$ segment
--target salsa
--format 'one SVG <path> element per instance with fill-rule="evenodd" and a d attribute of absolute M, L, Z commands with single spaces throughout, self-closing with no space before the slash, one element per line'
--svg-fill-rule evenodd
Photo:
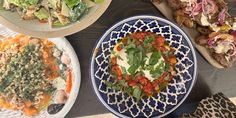
<path fill-rule="evenodd" d="M 176 57 L 174 54 L 174 49 L 166 42 L 164 37 L 150 32 L 136 32 L 125 37 L 115 46 L 112 52 L 110 60 L 110 66 L 111 73 L 114 78 L 111 82 L 106 82 L 108 87 L 118 90 L 122 90 L 132 96 L 138 100 L 144 96 L 151 96 L 154 94 L 159 92 L 167 86 L 167 85 L 173 78 L 176 73 L 175 68 L 177 61 Z"/>

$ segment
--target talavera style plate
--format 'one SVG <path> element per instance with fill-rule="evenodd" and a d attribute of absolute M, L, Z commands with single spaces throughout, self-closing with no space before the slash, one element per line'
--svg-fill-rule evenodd
<path fill-rule="evenodd" d="M 97 43 L 94 49 L 91 61 L 91 76 L 93 87 L 97 96 L 104 106 L 109 110 L 116 115 L 120 117 L 162 117 L 168 114 L 174 110 L 180 105 L 181 105 L 186 98 L 189 94 L 196 80 L 197 68 L 197 62 L 195 52 L 191 42 L 187 35 L 181 29 L 171 22 L 162 18 L 153 16 L 148 16 L 137 16 L 129 18 L 117 23 L 108 30 L 101 38 Z M 111 52 L 118 41 L 123 37 L 134 32 L 139 32 L 142 31 L 147 31 L 155 33 L 164 36 L 167 42 L 176 50 L 174 54 L 176 55 L 178 62 L 176 65 L 177 74 L 164 90 L 157 94 L 151 97 L 146 97 L 142 98 L 139 102 L 136 102 L 134 98 L 125 93 L 121 91 L 112 90 L 106 86 L 105 81 L 109 81 L 111 78 L 110 71 L 108 67 Z"/>

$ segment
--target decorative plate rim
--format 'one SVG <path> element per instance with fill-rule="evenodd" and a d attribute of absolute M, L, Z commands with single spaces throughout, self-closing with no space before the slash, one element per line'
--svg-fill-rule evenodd
<path fill-rule="evenodd" d="M 96 95 L 99 100 L 110 112 L 119 117 L 128 117 L 116 111 L 109 106 L 104 100 L 101 96 L 97 88 L 98 88 L 95 81 L 94 72 L 94 68 L 95 56 L 97 55 L 97 51 L 96 51 L 109 33 L 119 26 L 127 22 L 132 20 L 145 19 L 151 19 L 161 21 L 168 24 L 173 27 L 178 31 L 180 32 L 180 33 L 186 40 L 189 45 L 190 50 L 191 49 L 193 56 L 194 66 L 193 79 L 191 84 L 189 88 L 184 96 L 182 100 L 180 100 L 178 104 L 168 111 L 156 117 L 163 117 L 169 114 L 175 110 L 183 103 L 190 93 L 193 87 L 196 82 L 198 70 L 197 69 L 197 62 L 196 53 L 192 43 L 189 37 L 177 24 L 170 21 L 162 17 L 151 15 L 137 15 L 119 21 L 117 22 L 108 29 L 106 31 L 99 39 L 95 44 L 91 58 L 90 63 L 90 74 L 92 82 L 93 89 Z"/>

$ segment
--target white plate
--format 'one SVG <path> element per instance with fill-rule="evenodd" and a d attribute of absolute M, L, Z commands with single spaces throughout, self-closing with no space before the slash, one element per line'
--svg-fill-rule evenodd
<path fill-rule="evenodd" d="M 72 34 L 79 31 L 84 29 L 92 24 L 103 14 L 110 4 L 112 0 L 104 0 L 104 2 L 99 4 L 97 4 L 89 10 L 88 14 L 83 17 L 78 21 L 70 24 L 67 26 L 62 27 L 58 28 L 50 28 L 50 26 L 46 23 L 41 23 L 37 21 L 39 20 L 22 20 L 19 15 L 15 12 L 6 11 L 4 10 L 0 10 L 0 23 L 14 31 L 32 36 L 39 37 L 48 38 L 61 37 Z"/>
<path fill-rule="evenodd" d="M 72 84 L 72 88 L 70 93 L 69 98 L 62 110 L 57 113 L 53 115 L 49 115 L 46 110 L 39 113 L 40 114 L 34 117 L 37 118 L 60 118 L 65 116 L 69 111 L 73 105 L 76 99 L 79 92 L 80 85 L 81 81 L 81 77 L 80 64 L 77 56 L 73 48 L 69 42 L 64 38 L 49 38 L 49 40 L 53 42 L 60 50 L 62 50 L 68 54 L 71 60 L 71 64 L 73 75 Z M 28 118 L 28 117 L 23 115 L 21 111 L 6 110 L 2 110 L 1 112 L 0 110 L 0 118 Z M 4 27 L 1 24 L 0 27 L 0 35 L 6 37 L 13 36 L 17 34 Z"/>

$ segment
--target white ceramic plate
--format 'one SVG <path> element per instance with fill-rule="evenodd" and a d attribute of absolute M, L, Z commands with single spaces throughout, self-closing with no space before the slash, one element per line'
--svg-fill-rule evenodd
<path fill-rule="evenodd" d="M 103 14 L 110 4 L 112 0 L 104 0 L 104 2 L 99 4 L 97 4 L 89 10 L 88 14 L 83 17 L 78 21 L 70 24 L 66 26 L 58 28 L 52 28 L 46 23 L 41 23 L 37 21 L 39 20 L 22 20 L 19 15 L 15 12 L 0 10 L 0 23 L 14 31 L 32 36 L 39 37 L 48 38 L 61 37 L 72 34 L 79 31 L 84 29 L 92 24 Z"/>
<path fill-rule="evenodd" d="M 62 110 L 57 113 L 53 115 L 48 114 L 46 110 L 40 112 L 35 118 L 60 118 L 65 116 L 69 111 L 73 105 L 76 99 L 79 92 L 80 85 L 81 81 L 81 77 L 80 64 L 77 56 L 73 48 L 68 41 L 64 38 L 49 38 L 49 40 L 53 42 L 60 50 L 62 50 L 68 54 L 71 60 L 71 66 L 73 74 L 72 84 L 72 88 L 70 93 L 69 98 Z M 0 113 L 0 118 L 28 118 L 28 117 L 23 115 L 21 111 L 5 110 L 1 110 Z M 4 27 L 0 24 L 0 40 L 2 36 L 7 37 L 16 35 L 18 33 L 13 32 L 10 30 Z"/>

